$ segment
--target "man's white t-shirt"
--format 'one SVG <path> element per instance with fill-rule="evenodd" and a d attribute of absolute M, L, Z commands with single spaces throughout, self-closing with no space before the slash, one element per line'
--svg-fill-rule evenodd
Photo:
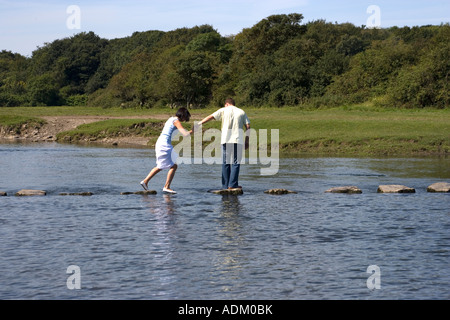
<path fill-rule="evenodd" d="M 241 109 L 234 106 L 228 106 L 220 109 L 213 113 L 213 117 L 217 120 L 222 120 L 222 129 L 221 144 L 232 143 L 244 144 L 244 126 L 251 123 L 250 122 L 245 112 Z"/>

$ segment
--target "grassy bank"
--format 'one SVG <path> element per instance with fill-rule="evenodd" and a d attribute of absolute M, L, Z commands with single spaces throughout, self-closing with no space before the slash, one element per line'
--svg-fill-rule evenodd
<path fill-rule="evenodd" d="M 21 134 L 23 131 L 35 128 L 38 128 L 45 124 L 45 121 L 36 117 L 32 117 L 23 115 L 11 114 L 0 114 L 0 128 L 3 134 Z"/>
<path fill-rule="evenodd" d="M 280 130 L 280 145 L 282 150 L 291 153 L 296 153 L 370 155 L 415 155 L 446 154 L 450 153 L 450 112 L 446 110 L 380 110 L 376 111 L 356 109 L 347 109 L 340 108 L 329 110 L 303 111 L 284 109 L 271 114 L 262 110 L 256 111 L 253 115 L 255 119 L 253 128 L 276 128 Z"/>
<path fill-rule="evenodd" d="M 368 105 L 354 106 L 320 110 L 304 110 L 297 108 L 245 108 L 254 129 L 278 129 L 282 155 L 307 154 L 369 156 L 383 155 L 396 156 L 429 155 L 448 155 L 450 151 L 450 110 L 424 109 L 375 109 Z M 159 134 L 165 119 L 175 114 L 175 110 L 167 109 L 108 109 L 84 107 L 38 107 L 24 108 L 0 108 L 0 125 L 14 119 L 23 120 L 29 117 L 31 122 L 42 116 L 107 116 L 121 118 L 137 117 L 141 119 L 113 119 L 80 126 L 75 130 L 58 134 L 58 139 L 68 141 L 86 140 L 125 135 L 136 135 L 148 137 L 153 142 Z M 199 120 L 215 111 L 216 109 L 191 110 L 192 117 L 191 122 Z M 207 123 L 203 128 L 220 127 L 219 122 Z"/>

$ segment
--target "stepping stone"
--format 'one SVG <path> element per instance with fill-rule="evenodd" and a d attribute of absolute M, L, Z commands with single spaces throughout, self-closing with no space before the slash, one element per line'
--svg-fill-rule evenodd
<path fill-rule="evenodd" d="M 228 189 L 214 190 L 210 190 L 207 192 L 219 195 L 242 195 L 243 193 L 243 192 L 242 188 L 236 188 L 234 189 Z"/>
<path fill-rule="evenodd" d="M 0 196 L 7 196 L 7 193 L 2 191 L 0 191 Z"/>
<path fill-rule="evenodd" d="M 153 190 L 148 190 L 150 191 L 146 191 L 130 192 L 122 192 L 121 195 L 156 195 L 157 193 L 157 191 Z"/>
<path fill-rule="evenodd" d="M 380 193 L 415 193 L 415 189 L 402 185 L 380 185 L 378 188 L 377 192 Z"/>
<path fill-rule="evenodd" d="M 19 196 L 44 196 L 46 195 L 46 191 L 40 190 L 32 190 L 24 189 L 19 191 L 14 195 Z"/>
<path fill-rule="evenodd" d="M 271 189 L 264 191 L 264 193 L 269 194 L 275 195 L 292 194 L 297 194 L 297 192 L 288 190 L 286 189 Z"/>
<path fill-rule="evenodd" d="M 91 196 L 94 194 L 90 192 L 82 192 L 80 193 L 61 193 L 58 195 L 63 196 Z"/>
<path fill-rule="evenodd" d="M 444 182 L 438 182 L 440 183 L 435 183 L 429 186 L 427 189 L 428 192 L 443 192 L 447 193 L 450 192 L 450 183 Z"/>
<path fill-rule="evenodd" d="M 335 187 L 330 189 L 325 192 L 328 193 L 339 193 L 356 194 L 361 194 L 362 192 L 362 190 L 355 186 L 344 186 L 342 187 Z"/>

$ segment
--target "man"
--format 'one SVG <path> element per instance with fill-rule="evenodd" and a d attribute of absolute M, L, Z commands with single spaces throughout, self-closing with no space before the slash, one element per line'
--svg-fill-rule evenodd
<path fill-rule="evenodd" d="M 242 157 L 244 141 L 244 133 L 243 128 L 246 128 L 245 143 L 245 149 L 248 149 L 249 143 L 250 122 L 245 112 L 241 109 L 236 107 L 234 99 L 230 98 L 225 101 L 225 106 L 202 120 L 197 124 L 201 125 L 212 120 L 222 120 L 222 127 L 221 141 L 223 153 L 222 176 L 222 189 L 228 189 L 241 188 L 238 183 L 240 164 Z"/>

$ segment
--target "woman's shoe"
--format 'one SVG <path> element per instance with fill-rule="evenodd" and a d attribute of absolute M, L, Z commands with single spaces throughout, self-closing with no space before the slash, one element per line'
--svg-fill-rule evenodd
<path fill-rule="evenodd" d="M 163 188 L 163 192 L 171 194 L 177 194 L 177 192 L 169 189 Z"/>
<path fill-rule="evenodd" d="M 140 184 L 144 189 L 144 190 L 148 191 L 148 188 L 144 181 L 141 181 Z"/>

